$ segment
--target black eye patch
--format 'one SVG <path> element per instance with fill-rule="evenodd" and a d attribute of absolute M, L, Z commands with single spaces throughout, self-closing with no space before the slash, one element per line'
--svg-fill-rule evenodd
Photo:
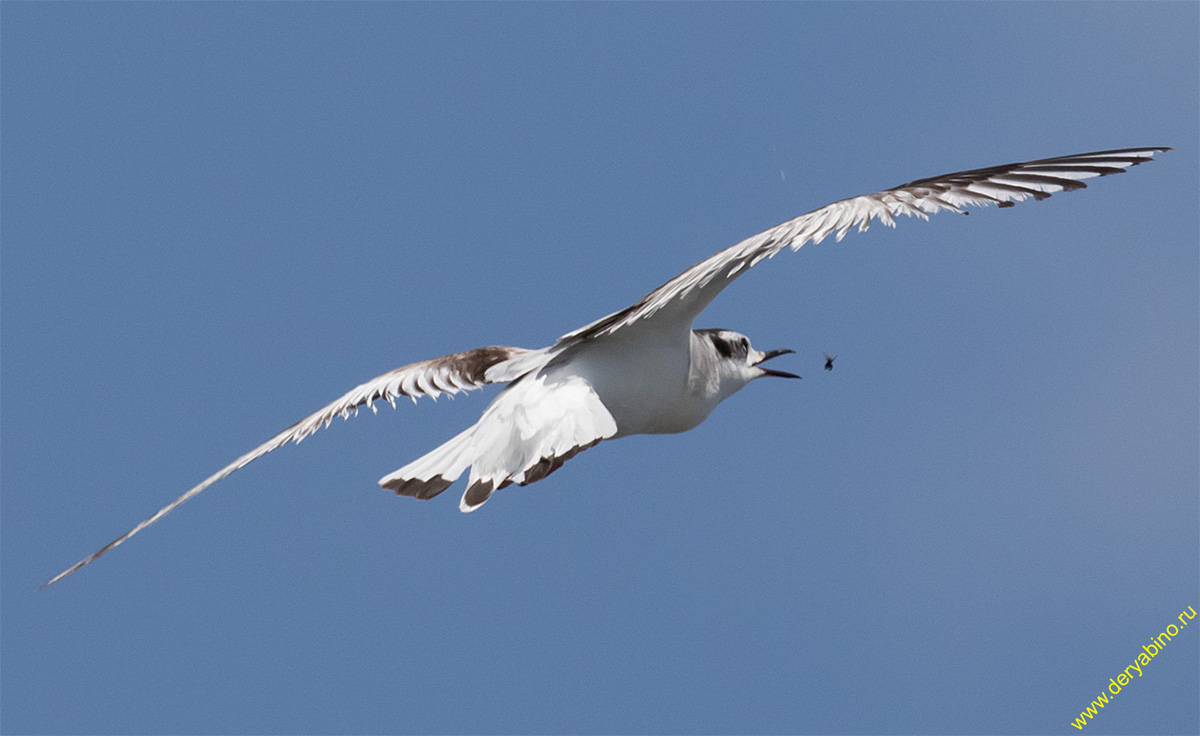
<path fill-rule="evenodd" d="M 724 358 L 731 358 L 734 353 L 733 345 L 728 341 L 714 334 L 709 336 L 710 337 L 719 355 Z"/>
<path fill-rule="evenodd" d="M 694 332 L 705 335 L 712 343 L 717 352 L 722 358 L 745 357 L 748 350 L 748 344 L 744 344 L 745 338 L 739 337 L 733 340 L 726 338 L 723 333 L 729 333 L 726 329 L 699 329 Z"/>

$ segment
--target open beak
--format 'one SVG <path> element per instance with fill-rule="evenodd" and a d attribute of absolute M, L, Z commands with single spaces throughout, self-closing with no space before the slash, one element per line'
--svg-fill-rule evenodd
<path fill-rule="evenodd" d="M 794 353 L 794 350 L 786 349 L 765 351 L 762 358 L 756 365 L 761 366 L 762 363 L 781 355 Z M 763 376 L 771 376 L 785 378 L 799 379 L 801 376 L 791 373 L 763 368 L 760 367 Z"/>

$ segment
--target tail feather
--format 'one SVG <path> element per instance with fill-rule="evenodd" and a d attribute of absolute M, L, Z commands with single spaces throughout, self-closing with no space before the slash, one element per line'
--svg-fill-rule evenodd
<path fill-rule="evenodd" d="M 492 480 L 472 480 L 460 500 L 459 510 L 466 513 L 473 511 L 486 502 L 495 491 L 505 488 L 513 482 L 507 477 L 497 487 Z"/>
<path fill-rule="evenodd" d="M 564 450 L 559 454 L 552 454 L 541 457 L 517 472 L 507 472 L 498 482 L 492 478 L 476 478 L 473 472 L 470 482 L 460 501 L 460 510 L 467 513 L 475 510 L 489 499 L 494 492 L 515 483 L 520 486 L 526 486 L 544 479 L 577 454 L 598 444 L 601 440 L 597 439 L 588 443 L 574 446 Z"/>
<path fill-rule="evenodd" d="M 385 489 L 393 491 L 398 495 L 414 497 L 418 499 L 427 500 L 439 494 L 455 482 L 472 462 L 472 441 L 475 428 L 471 427 L 437 448 L 407 465 L 380 479 L 379 485 Z"/>
<path fill-rule="evenodd" d="M 493 401 L 476 424 L 436 449 L 380 480 L 381 486 L 398 494 L 423 499 L 432 498 L 445 490 L 470 468 L 467 486 L 458 506 L 462 512 L 470 512 L 480 507 L 497 491 L 511 484 L 526 485 L 542 480 L 580 452 L 617 433 L 616 423 L 590 385 L 578 377 L 550 378 L 538 375 L 513 383 Z"/>
<path fill-rule="evenodd" d="M 616 423 L 587 381 L 575 376 L 549 377 L 538 375 L 510 385 L 491 405 L 477 424 L 471 452 L 472 458 L 468 487 L 460 501 L 460 511 L 471 512 L 487 501 L 494 492 L 514 483 L 523 486 L 542 480 L 578 453 L 617 433 Z"/>

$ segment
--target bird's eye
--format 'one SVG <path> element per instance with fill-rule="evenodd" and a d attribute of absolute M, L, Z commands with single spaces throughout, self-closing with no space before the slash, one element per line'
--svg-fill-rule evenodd
<path fill-rule="evenodd" d="M 749 349 L 749 344 L 748 339 L 743 337 L 740 342 L 744 353 L 748 353 Z"/>

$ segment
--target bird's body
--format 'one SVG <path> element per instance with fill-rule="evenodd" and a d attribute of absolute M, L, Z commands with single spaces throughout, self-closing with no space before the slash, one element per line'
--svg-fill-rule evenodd
<path fill-rule="evenodd" d="M 401 495 L 427 499 L 438 495 L 471 469 L 459 508 L 472 512 L 507 484 L 525 485 L 543 479 L 576 454 L 604 440 L 632 435 L 685 432 L 703 422 L 719 404 L 758 377 L 799 377 L 762 367 L 761 363 L 791 350 L 755 351 L 745 336 L 728 330 L 693 329 L 693 321 L 728 284 L 751 267 L 787 248 L 794 250 L 833 234 L 839 242 L 851 228 L 865 231 L 873 218 L 893 227 L 898 214 L 922 218 L 946 210 L 966 215 L 965 206 L 1009 206 L 1026 199 L 1045 199 L 1055 192 L 1085 188 L 1082 179 L 1122 172 L 1170 148 L 1151 147 L 1096 152 L 966 171 L 915 181 L 880 192 L 834 202 L 755 235 L 692 266 L 633 305 L 565 335 L 548 347 L 534 350 L 500 346 L 485 347 L 403 366 L 361 385 L 218 471 L 128 532 L 50 580 L 48 586 L 98 558 L 227 475 L 289 442 L 298 442 L 339 416 L 348 417 L 364 405 L 374 410 L 374 402 L 469 391 L 494 383 L 508 384 L 487 407 L 477 423 L 430 452 L 380 480 L 380 485 Z M 831 370 L 834 357 L 827 354 L 825 368 Z"/>
<path fill-rule="evenodd" d="M 693 428 L 706 419 L 719 403 L 754 379 L 766 375 L 795 376 L 762 368 L 757 364 L 788 351 L 759 352 L 752 349 L 744 335 L 725 330 L 662 329 L 667 320 L 651 319 L 618 333 L 583 342 L 562 354 L 543 353 L 540 367 L 527 370 L 492 401 L 477 424 L 440 447 L 380 480 L 381 486 L 402 495 L 430 498 L 450 486 L 469 466 L 473 469 L 459 507 L 464 511 L 476 510 L 493 492 L 513 483 L 525 485 L 542 479 L 568 459 L 603 440 L 638 434 L 680 433 Z M 524 352 L 515 358 L 529 360 Z M 506 371 L 504 362 L 494 368 Z"/>
<path fill-rule="evenodd" d="M 654 329 L 657 323 L 648 323 L 645 328 L 612 335 L 580 345 L 574 353 L 550 367 L 552 371 L 578 376 L 589 384 L 612 415 L 617 427 L 616 436 L 681 432 L 694 427 L 707 416 L 715 405 L 702 387 L 693 388 L 692 371 L 694 364 L 692 350 L 694 339 L 690 326 L 683 330 Z"/>
<path fill-rule="evenodd" d="M 613 438 L 637 434 L 664 434 L 684 432 L 697 426 L 707 418 L 719 403 L 757 376 L 749 370 L 743 378 L 739 372 L 723 369 L 732 367 L 716 345 L 730 345 L 728 352 L 741 347 L 734 344 L 744 336 L 724 330 L 692 330 L 690 324 L 679 330 L 680 321 L 674 320 L 674 330 L 660 330 L 652 319 L 644 329 L 635 328 L 589 342 L 558 366 L 551 364 L 550 369 L 581 377 L 595 392 L 616 423 L 617 431 Z M 747 358 L 756 364 L 762 360 L 752 355 Z"/>

